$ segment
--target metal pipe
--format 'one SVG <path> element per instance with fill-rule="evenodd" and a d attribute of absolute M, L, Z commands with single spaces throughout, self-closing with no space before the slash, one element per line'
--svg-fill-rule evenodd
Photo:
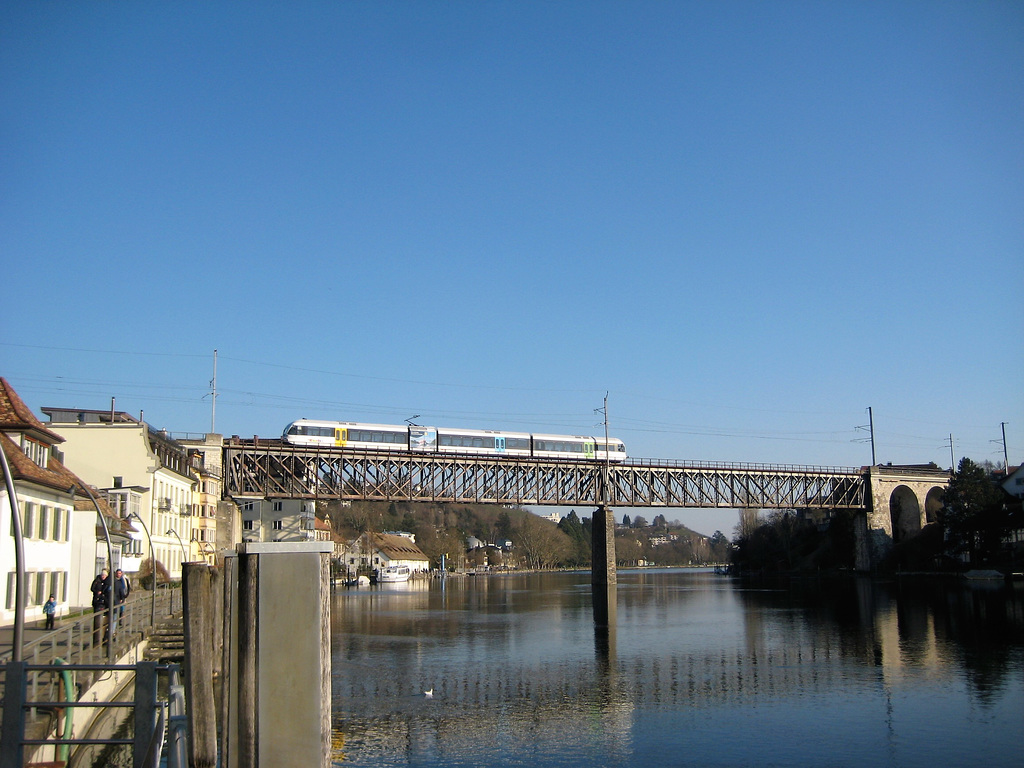
<path fill-rule="evenodd" d="M 0 445 L 0 455 L 12 518 L 12 526 L 14 535 L 16 570 L 15 595 L 15 610 L 12 653 L 12 661 L 19 662 L 23 660 L 25 595 L 25 578 L 24 541 L 21 521 L 20 508 L 9 465 L 4 451 Z"/>
<path fill-rule="evenodd" d="M 182 572 L 182 578 L 183 576 L 183 565 L 189 561 L 187 553 L 181 538 L 177 531 L 173 528 L 169 528 L 165 535 L 174 535 L 177 539 L 181 548 L 183 557 L 182 562 L 182 568 L 180 569 Z"/>
<path fill-rule="evenodd" d="M 113 604 L 114 592 L 113 588 L 114 570 L 111 540 L 106 520 L 99 506 L 98 501 L 87 485 L 83 483 L 82 488 L 90 498 L 101 522 L 107 547 L 108 569 L 110 576 L 110 588 L 108 598 L 108 619 L 107 623 L 108 647 L 108 661 L 113 664 L 114 656 L 114 635 Z"/>
<path fill-rule="evenodd" d="M 150 532 L 144 521 L 137 512 L 132 512 L 129 517 L 133 516 L 139 520 L 143 527 L 148 541 L 151 558 L 152 591 L 151 610 L 151 626 L 155 627 L 156 619 L 157 574 L 155 553 Z"/>

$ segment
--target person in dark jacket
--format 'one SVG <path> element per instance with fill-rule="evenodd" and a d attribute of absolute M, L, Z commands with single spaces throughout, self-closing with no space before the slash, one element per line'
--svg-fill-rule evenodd
<path fill-rule="evenodd" d="M 124 609 L 124 604 L 131 590 L 131 585 L 128 578 L 121 569 L 116 569 L 113 584 L 114 609 L 112 613 L 112 618 L 115 622 L 115 631 L 123 615 Z"/>
<path fill-rule="evenodd" d="M 103 568 L 93 581 L 90 588 L 92 593 L 92 605 L 94 613 L 93 623 L 94 627 L 94 645 L 102 642 L 105 638 L 105 615 L 110 605 L 110 599 L 111 581 L 108 569 Z"/>

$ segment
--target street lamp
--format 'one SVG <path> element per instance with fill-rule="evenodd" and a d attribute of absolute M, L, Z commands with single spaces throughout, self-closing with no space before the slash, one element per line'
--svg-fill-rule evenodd
<path fill-rule="evenodd" d="M 183 568 L 184 564 L 188 561 L 188 556 L 184 545 L 180 536 L 174 528 L 169 528 L 165 535 L 173 535 L 178 541 L 182 551 L 182 566 L 181 570 L 183 575 Z"/>
<path fill-rule="evenodd" d="M 151 626 L 155 627 L 156 611 L 157 583 L 157 573 L 155 555 L 151 537 L 149 530 L 141 516 L 136 512 L 131 512 L 129 518 L 134 516 L 142 525 L 148 541 L 151 558 L 152 593 L 151 606 Z"/>

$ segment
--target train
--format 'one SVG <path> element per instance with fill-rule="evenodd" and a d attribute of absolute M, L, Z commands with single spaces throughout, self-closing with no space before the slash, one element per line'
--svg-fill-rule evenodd
<path fill-rule="evenodd" d="M 443 454 L 464 454 L 622 462 L 627 459 L 626 447 L 621 439 L 589 436 L 544 434 L 472 429 L 460 429 L 411 425 L 392 425 L 300 419 L 287 424 L 282 435 L 283 442 L 300 447 L 332 447 L 374 451 L 402 451 Z"/>

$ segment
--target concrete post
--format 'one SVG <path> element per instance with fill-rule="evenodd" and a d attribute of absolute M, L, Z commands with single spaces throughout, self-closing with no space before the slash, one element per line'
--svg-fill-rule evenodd
<path fill-rule="evenodd" d="M 614 522 L 612 508 L 602 505 L 595 512 L 592 519 L 592 589 L 595 623 L 600 626 L 608 626 L 614 621 L 617 577 L 614 538 Z"/>
<path fill-rule="evenodd" d="M 236 596 L 232 610 L 237 609 L 237 633 L 232 639 L 232 699 L 234 712 L 229 713 L 229 724 L 236 723 L 233 739 L 229 737 L 227 766 L 310 766 L 314 768 L 331 768 L 330 724 L 331 702 L 330 629 L 330 556 L 333 544 L 316 542 L 251 542 L 238 545 Z"/>

